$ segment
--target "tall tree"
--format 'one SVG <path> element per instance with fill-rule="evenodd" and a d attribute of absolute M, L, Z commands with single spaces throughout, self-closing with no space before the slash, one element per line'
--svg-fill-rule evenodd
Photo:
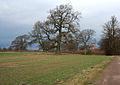
<path fill-rule="evenodd" d="M 115 16 L 112 16 L 110 21 L 109 21 L 103 25 L 104 30 L 103 31 L 103 36 L 100 42 L 100 46 L 102 50 L 103 49 L 107 55 L 119 54 L 120 53 L 119 49 L 120 51 L 120 32 L 119 34 L 120 30 L 120 24 Z"/>
<path fill-rule="evenodd" d="M 56 7 L 55 9 L 51 10 L 50 9 L 50 14 L 48 16 L 46 21 L 44 22 L 42 22 L 38 21 L 35 25 L 31 34 L 33 44 L 34 43 L 39 43 L 39 49 L 41 46 L 43 50 L 45 46 L 44 40 L 45 41 L 49 41 L 50 43 L 50 49 L 53 48 L 55 48 L 57 53 L 60 53 L 61 51 L 61 44 L 66 41 L 63 39 L 66 39 L 65 37 L 67 36 L 65 35 L 71 34 L 75 34 L 75 32 L 77 32 L 79 27 L 79 23 L 80 13 L 76 11 L 76 13 L 73 9 L 71 5 L 67 4 L 68 5 L 61 5 Z"/>
<path fill-rule="evenodd" d="M 81 47 L 83 47 L 85 51 L 84 50 L 85 54 L 87 53 L 87 49 L 89 44 L 89 42 L 93 37 L 93 36 L 95 33 L 95 31 L 91 29 L 84 29 L 86 30 L 82 30 L 78 36 L 79 43 L 80 42 L 83 46 Z"/>
<path fill-rule="evenodd" d="M 28 41 L 26 41 L 30 38 L 29 37 L 28 35 L 23 35 L 16 37 L 17 38 L 13 41 L 12 42 L 10 48 L 14 50 L 19 50 L 17 51 L 26 50 L 27 49 Z"/>
<path fill-rule="evenodd" d="M 77 12 L 74 11 L 71 5 L 67 4 L 68 5 L 61 5 L 56 7 L 55 9 L 51 10 L 50 9 L 50 14 L 47 18 L 51 23 L 51 25 L 52 23 L 54 27 L 54 31 L 57 36 L 56 35 L 57 49 L 57 53 L 60 53 L 61 49 L 62 37 L 66 35 L 68 33 L 74 33 L 78 30 L 77 27 L 79 27 L 79 23 L 80 13 L 76 11 Z"/>

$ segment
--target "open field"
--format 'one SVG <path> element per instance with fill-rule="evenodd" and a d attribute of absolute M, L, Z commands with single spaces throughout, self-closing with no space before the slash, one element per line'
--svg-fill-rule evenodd
<path fill-rule="evenodd" d="M 97 65 L 109 59 L 111 57 L 107 56 L 103 56 L 87 55 L 70 54 L 60 55 L 55 55 L 51 53 L 47 53 L 29 52 L 6 52 L 2 53 L 1 51 L 0 56 L 0 85 L 18 85 L 21 83 L 25 83 L 28 85 L 51 85 L 62 84 L 67 81 L 71 79 L 72 81 L 72 78 L 83 70 L 89 68 L 89 67 L 92 68 Z"/>

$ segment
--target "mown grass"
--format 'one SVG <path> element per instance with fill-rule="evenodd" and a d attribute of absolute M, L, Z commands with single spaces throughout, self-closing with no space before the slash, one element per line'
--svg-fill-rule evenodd
<path fill-rule="evenodd" d="M 91 67 L 91 68 L 103 62 L 104 61 L 108 60 L 111 57 L 107 56 L 103 56 L 87 55 L 70 54 L 62 55 L 55 55 L 51 53 L 47 53 L 31 52 L 6 52 L 2 53 L 1 51 L 0 56 L 0 85 L 19 85 L 20 83 L 24 83 L 27 85 L 51 85 L 62 84 L 70 79 L 74 78 L 75 75 L 83 71 L 83 70 L 88 68 Z"/>

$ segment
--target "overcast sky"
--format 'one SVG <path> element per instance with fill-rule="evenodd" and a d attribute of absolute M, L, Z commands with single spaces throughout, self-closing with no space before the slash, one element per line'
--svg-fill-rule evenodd
<path fill-rule="evenodd" d="M 80 22 L 81 28 L 79 29 L 86 29 L 90 28 L 95 30 L 96 32 L 96 38 L 100 38 L 101 33 L 103 24 L 110 19 L 110 17 L 114 15 L 115 16 L 120 20 L 120 0 L 0 0 L 0 47 L 7 47 L 10 45 L 11 41 L 15 39 L 15 37 L 19 35 L 26 34 L 31 31 L 33 26 L 36 21 L 40 20 L 44 21 L 46 18 L 49 12 L 49 10 L 54 8 L 58 5 L 62 4 L 66 4 L 68 3 L 72 5 L 74 9 L 74 10 L 78 11 L 82 13 L 82 17 Z"/>

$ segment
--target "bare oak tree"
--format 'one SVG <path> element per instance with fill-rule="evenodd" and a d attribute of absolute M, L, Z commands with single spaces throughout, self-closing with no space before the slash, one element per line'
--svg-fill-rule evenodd
<path fill-rule="evenodd" d="M 83 44 L 84 49 L 85 51 L 84 50 L 85 54 L 84 52 L 85 55 L 87 53 L 87 49 L 89 41 L 90 41 L 95 33 L 95 31 L 91 29 L 84 29 L 86 30 L 82 30 L 78 36 L 78 39 L 81 44 Z"/>
<path fill-rule="evenodd" d="M 29 43 L 30 45 L 36 43 L 39 45 L 39 50 L 43 49 L 41 50 L 46 51 L 47 51 L 55 47 L 54 43 L 56 39 L 54 37 L 54 32 L 53 27 L 50 23 L 49 21 L 43 22 L 37 21 L 39 22 L 36 22 L 31 33 L 30 34 L 30 38 L 31 42 Z"/>
<path fill-rule="evenodd" d="M 45 48 L 45 44 L 44 41 L 50 41 L 50 46 L 49 44 L 50 48 L 49 46 L 50 50 L 51 48 L 55 48 L 57 53 L 60 54 L 61 52 L 61 43 L 63 43 L 66 41 L 63 39 L 66 39 L 65 37 L 67 36 L 65 35 L 71 34 L 75 34 L 78 30 L 79 32 L 79 23 L 80 13 L 76 11 L 76 13 L 73 9 L 71 5 L 67 4 L 68 5 L 61 5 L 56 7 L 55 9 L 51 10 L 50 9 L 50 14 L 48 16 L 46 21 L 45 22 L 41 22 L 39 21 L 35 24 L 33 29 L 31 33 L 30 32 L 31 38 L 31 43 L 38 43 L 39 45 L 39 50 L 42 47 L 43 50 Z"/>
<path fill-rule="evenodd" d="M 47 19 L 51 22 L 51 25 L 52 23 L 54 27 L 54 31 L 57 36 L 56 38 L 57 42 L 57 53 L 60 53 L 61 49 L 61 47 L 62 37 L 66 35 L 68 33 L 74 33 L 78 30 L 77 27 L 79 27 L 79 23 L 80 13 L 78 12 L 74 12 L 74 11 L 71 5 L 67 4 L 68 5 L 61 5 L 56 7 L 55 9 L 51 10 L 50 9 L 50 14 Z"/>
<path fill-rule="evenodd" d="M 17 38 L 13 41 L 12 41 L 10 48 L 13 50 L 17 50 L 19 51 L 26 50 L 27 49 L 29 36 L 27 35 L 23 35 L 16 37 Z"/>
<path fill-rule="evenodd" d="M 103 36 L 100 42 L 100 46 L 102 50 L 103 49 L 107 55 L 119 54 L 120 53 L 119 49 L 120 51 L 120 23 L 118 22 L 116 17 L 114 16 L 112 16 L 110 21 L 109 21 L 103 25 L 104 30 L 103 31 Z"/>

